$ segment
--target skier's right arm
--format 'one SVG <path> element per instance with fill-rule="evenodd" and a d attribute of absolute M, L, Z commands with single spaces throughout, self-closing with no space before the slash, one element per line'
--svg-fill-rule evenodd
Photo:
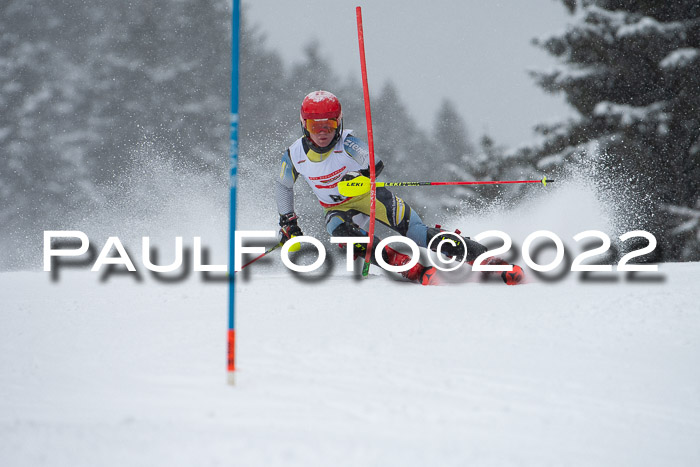
<path fill-rule="evenodd" d="M 280 224 L 279 240 L 283 243 L 293 236 L 299 236 L 303 234 L 297 223 L 298 218 L 294 212 L 294 194 L 293 187 L 298 174 L 292 163 L 289 155 L 289 151 L 286 151 L 281 159 L 279 176 L 275 183 L 275 193 L 278 212 L 280 215 L 279 226 Z"/>

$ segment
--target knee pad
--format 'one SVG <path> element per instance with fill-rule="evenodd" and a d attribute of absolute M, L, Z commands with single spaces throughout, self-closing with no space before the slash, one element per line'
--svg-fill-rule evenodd
<path fill-rule="evenodd" d="M 347 237 L 362 236 L 367 236 L 367 232 L 358 227 L 357 225 L 351 222 L 341 222 L 332 232 L 332 236 L 343 236 Z"/>
<path fill-rule="evenodd" d="M 355 224 L 351 222 L 343 222 L 335 228 L 332 233 L 332 236 L 343 237 L 367 237 L 368 233 L 360 228 Z M 365 256 L 368 244 L 364 243 L 353 243 L 353 253 L 355 258 Z M 376 236 L 373 243 L 373 248 L 375 248 L 379 240 Z"/>

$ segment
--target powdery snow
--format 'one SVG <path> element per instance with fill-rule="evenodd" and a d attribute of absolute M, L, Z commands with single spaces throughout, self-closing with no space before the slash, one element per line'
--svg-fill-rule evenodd
<path fill-rule="evenodd" d="M 695 61 L 700 55 L 700 51 L 696 48 L 682 48 L 675 50 L 666 56 L 659 64 L 662 69 L 666 69 L 681 68 L 687 66 Z"/>
<path fill-rule="evenodd" d="M 670 22 L 662 23 L 651 17 L 643 17 L 636 22 L 619 26 L 617 33 L 617 37 L 626 37 L 650 35 L 665 35 L 671 33 L 675 33 L 682 29 L 683 25 L 679 22 Z"/>
<path fill-rule="evenodd" d="M 144 273 L 142 283 L 125 273 L 109 276 L 106 282 L 87 270 L 63 269 L 55 284 L 45 272 L 0 273 L 0 457 L 3 467 L 50 465 L 91 466 L 215 465 L 272 466 L 442 465 L 693 466 L 700 464 L 700 322 L 698 282 L 700 263 L 660 264 L 660 282 L 631 281 L 622 274 L 606 273 L 607 281 L 582 282 L 579 272 L 549 283 L 529 273 L 530 283 L 510 288 L 499 282 L 479 283 L 479 276 L 464 268 L 461 275 L 442 275 L 444 286 L 426 287 L 399 281 L 375 269 L 367 280 L 358 280 L 345 272 L 344 257 L 334 248 L 323 271 L 299 277 L 285 269 L 276 253 L 254 264 L 237 279 L 238 385 L 226 386 L 227 285 L 223 282 L 202 282 L 198 275 L 167 285 Z M 448 220 L 471 236 L 493 228 L 509 233 L 516 248 L 534 230 L 549 229 L 561 237 L 571 254 L 579 254 L 573 234 L 595 228 L 615 238 L 619 233 L 592 187 L 561 181 L 532 191 L 518 212 L 497 211 Z M 212 248 L 212 263 L 221 264 L 226 252 L 211 218 L 217 210 L 192 195 L 192 202 L 152 217 L 162 234 L 152 238 L 163 251 L 160 264 L 172 261 L 172 235 L 202 235 L 204 244 Z M 242 203 L 241 225 L 256 230 L 272 228 L 276 218 L 261 219 L 262 205 Z M 117 232 L 104 227 L 88 232 L 97 244 Z M 123 238 L 139 269 L 138 242 Z M 147 232 L 148 225 L 131 221 L 131 232 Z"/>
<path fill-rule="evenodd" d="M 666 104 L 665 102 L 658 102 L 645 106 L 634 106 L 623 104 L 618 104 L 607 101 L 597 103 L 592 114 L 596 116 L 611 116 L 620 118 L 620 123 L 624 126 L 630 126 L 641 121 L 650 119 L 650 116 L 653 116 L 655 120 L 664 122 L 668 120 L 668 116 L 664 111 Z"/>
<path fill-rule="evenodd" d="M 338 266 L 332 276 L 303 282 L 277 267 L 275 258 L 254 269 L 238 286 L 238 386 L 225 385 L 226 285 L 192 279 L 174 286 L 117 274 L 102 284 L 97 273 L 64 270 L 56 284 L 43 272 L 3 273 L 0 277 L 3 292 L 0 343 L 0 456 L 5 466 L 42 465 L 100 466 L 179 465 L 612 465 L 698 465 L 700 455 L 700 371 L 696 361 L 700 351 L 697 279 L 700 263 L 660 265 L 664 282 L 582 283 L 575 274 L 552 284 L 536 282 L 515 288 L 495 283 L 423 287 L 375 275 L 357 282 Z"/>

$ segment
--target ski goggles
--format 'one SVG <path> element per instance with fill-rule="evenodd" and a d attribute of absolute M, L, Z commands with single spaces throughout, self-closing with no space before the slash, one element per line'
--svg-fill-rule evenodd
<path fill-rule="evenodd" d="M 338 121 L 335 119 L 306 119 L 305 124 L 306 130 L 310 133 L 328 133 L 335 132 L 338 127 Z"/>

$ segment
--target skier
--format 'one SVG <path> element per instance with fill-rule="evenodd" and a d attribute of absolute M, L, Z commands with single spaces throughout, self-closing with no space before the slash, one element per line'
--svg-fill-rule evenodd
<path fill-rule="evenodd" d="M 303 100 L 300 112 L 300 119 L 303 135 L 288 148 L 282 157 L 279 175 L 275 185 L 276 200 L 279 214 L 279 240 L 283 243 L 295 236 L 303 235 L 294 210 L 294 198 L 293 185 L 300 175 L 307 181 L 325 212 L 326 229 L 331 236 L 346 236 L 367 237 L 366 226 L 369 220 L 370 204 L 370 192 L 354 197 L 345 197 L 339 193 L 337 186 L 341 180 L 349 180 L 360 175 L 369 176 L 369 152 L 366 144 L 343 127 L 341 104 L 335 95 L 326 91 L 316 91 L 308 94 Z M 440 229 L 426 226 L 416 212 L 403 200 L 384 187 L 378 187 L 376 191 L 376 220 L 412 240 L 420 247 L 427 247 L 430 240 L 437 236 L 430 246 L 435 251 L 441 241 L 447 239 L 442 245 L 442 253 L 459 261 L 463 260 L 466 246 L 467 256 L 466 261 L 470 264 L 487 249 L 482 245 L 470 239 Z M 407 279 L 426 285 L 433 283 L 436 268 L 419 264 L 400 274 Z M 392 265 L 405 265 L 411 258 L 387 246 L 381 253 L 385 263 Z M 519 283 L 523 277 L 522 269 L 514 264 L 512 272 L 504 272 L 500 275 L 507 284 L 512 285 Z M 368 244 L 354 243 L 354 257 L 364 257 Z M 498 258 L 490 257 L 485 264 L 508 264 Z M 383 161 L 378 161 L 375 166 L 377 176 L 383 167 Z M 374 237 L 373 248 L 379 243 L 379 239 Z"/>

